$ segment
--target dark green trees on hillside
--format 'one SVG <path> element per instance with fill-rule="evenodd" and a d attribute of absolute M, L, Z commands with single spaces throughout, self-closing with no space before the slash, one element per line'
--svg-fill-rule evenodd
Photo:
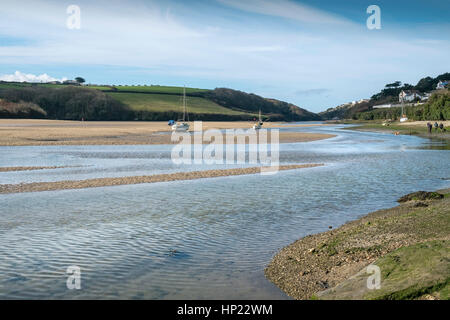
<path fill-rule="evenodd" d="M 37 86 L 17 89 L 7 89 L 0 92 L 0 98 L 16 103 L 21 102 L 28 102 L 36 104 L 46 112 L 48 118 L 53 119 L 76 120 L 84 119 L 91 120 L 133 120 L 134 114 L 129 107 L 98 90 L 70 86 L 63 88 L 49 88 Z"/>
<path fill-rule="evenodd" d="M 273 99 L 267 99 L 257 95 L 227 88 L 217 88 L 213 90 L 196 94 L 195 95 L 203 97 L 225 107 L 236 110 L 249 111 L 253 113 L 258 113 L 260 109 L 262 113 L 269 116 L 271 121 L 296 121 L 321 120 L 321 117 L 316 114 L 286 102 Z"/>

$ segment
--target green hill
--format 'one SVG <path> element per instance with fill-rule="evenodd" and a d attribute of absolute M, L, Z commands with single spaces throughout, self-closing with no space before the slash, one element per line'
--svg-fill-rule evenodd
<path fill-rule="evenodd" d="M 41 108 L 46 112 L 48 118 L 57 119 L 78 120 L 82 118 L 90 120 L 161 120 L 178 119 L 182 112 L 182 100 L 183 88 L 170 86 L 124 86 L 94 85 L 78 86 L 58 84 L 41 84 L 0 82 L 0 98 L 13 103 L 27 102 L 32 103 Z M 265 120 L 280 121 L 295 121 L 320 120 L 319 116 L 313 113 L 286 102 L 261 97 L 256 95 L 230 89 L 220 88 L 212 90 L 193 88 L 186 88 L 187 102 L 188 111 L 190 120 L 213 120 L 218 121 L 249 120 L 256 118 L 260 109 Z M 8 114 L 7 110 L 0 114 L 0 117 L 17 117 L 18 115 Z M 108 112 L 115 116 L 107 115 Z"/>

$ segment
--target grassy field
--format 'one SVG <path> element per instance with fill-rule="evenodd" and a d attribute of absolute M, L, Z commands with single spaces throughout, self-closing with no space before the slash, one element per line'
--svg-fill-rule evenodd
<path fill-rule="evenodd" d="M 130 106 L 133 110 L 144 111 L 151 111 L 158 112 L 173 111 L 182 113 L 182 96 L 166 94 L 156 94 L 132 93 L 108 92 L 107 94 L 116 99 Z M 197 97 L 186 97 L 187 103 L 188 113 L 205 113 L 216 114 L 237 115 L 246 114 L 248 113 L 236 111 L 226 108 L 206 99 Z"/>
<path fill-rule="evenodd" d="M 119 91 L 129 91 L 147 93 L 175 94 L 183 95 L 183 87 L 167 86 L 162 86 L 154 85 L 152 86 L 113 86 Z M 208 89 L 190 88 L 186 86 L 186 94 L 188 94 L 208 91 Z M 89 87 L 101 90 L 112 90 L 110 86 L 105 89 L 105 87 L 89 86 Z"/>
<path fill-rule="evenodd" d="M 58 84 L 38 83 L 33 84 L 31 83 L 22 83 L 12 82 L 8 83 L 4 82 L 5 83 L 0 83 L 0 89 L 18 88 L 33 87 L 37 86 L 41 87 L 54 88 L 67 88 L 68 86 L 69 85 Z M 92 89 L 94 89 L 103 91 L 107 90 L 111 90 L 111 87 L 105 86 L 85 86 Z"/>
<path fill-rule="evenodd" d="M 183 95 L 183 87 L 167 86 L 160 86 L 156 85 L 148 86 L 118 86 L 86 85 L 82 87 L 104 91 L 116 90 L 120 92 L 121 91 L 129 91 L 147 93 L 174 94 Z M 62 88 L 67 87 L 67 85 L 59 84 L 35 83 L 36 84 L 28 83 L 8 82 L 0 83 L 0 88 L 20 88 L 36 86 L 55 88 Z M 186 87 L 186 94 L 196 93 L 210 91 L 207 89 L 203 89 Z"/>

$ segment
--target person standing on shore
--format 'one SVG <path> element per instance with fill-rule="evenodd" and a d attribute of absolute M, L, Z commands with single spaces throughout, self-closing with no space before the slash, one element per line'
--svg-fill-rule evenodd
<path fill-rule="evenodd" d="M 429 133 L 431 134 L 432 132 L 432 125 L 429 121 L 427 124 L 428 132 Z"/>
<path fill-rule="evenodd" d="M 443 123 L 440 123 L 439 127 L 441 131 L 441 132 L 445 132 L 445 131 Z"/>
<path fill-rule="evenodd" d="M 439 126 L 437 122 L 434 123 L 435 131 L 437 132 Z"/>

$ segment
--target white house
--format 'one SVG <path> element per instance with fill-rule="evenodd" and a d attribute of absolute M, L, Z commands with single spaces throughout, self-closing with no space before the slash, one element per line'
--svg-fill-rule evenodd
<path fill-rule="evenodd" d="M 399 95 L 399 101 L 400 103 L 411 102 L 415 100 L 415 99 L 419 99 L 422 100 L 422 96 L 420 92 L 416 90 L 402 90 L 400 94 Z"/>
<path fill-rule="evenodd" d="M 439 81 L 439 82 L 436 87 L 437 90 L 441 89 L 445 89 L 445 88 L 449 83 L 449 81 L 447 80 L 443 80 L 445 81 Z"/>
<path fill-rule="evenodd" d="M 349 104 L 353 105 L 361 103 L 370 101 L 370 99 L 361 99 L 358 101 L 353 101 Z"/>
<path fill-rule="evenodd" d="M 422 98 L 421 101 L 426 101 L 431 97 L 431 93 L 427 92 L 429 93 L 425 93 Z"/>
<path fill-rule="evenodd" d="M 392 107 L 392 104 L 385 104 L 381 105 L 375 105 L 374 104 L 373 109 L 377 109 L 390 108 Z"/>

